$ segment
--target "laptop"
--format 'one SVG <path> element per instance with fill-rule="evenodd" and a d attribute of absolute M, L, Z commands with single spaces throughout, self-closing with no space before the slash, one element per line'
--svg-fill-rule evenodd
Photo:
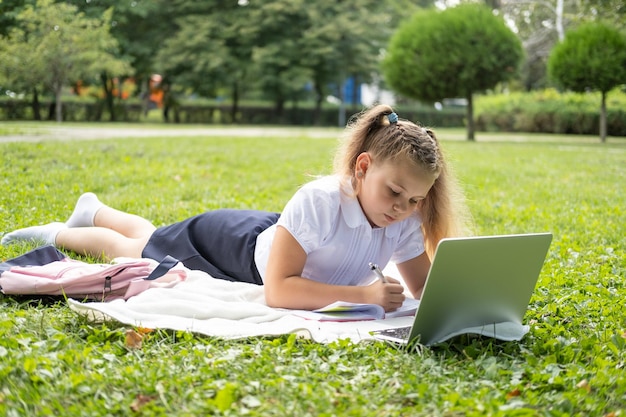
<path fill-rule="evenodd" d="M 418 343 L 428 346 L 440 343 L 457 335 L 471 333 L 508 341 L 521 339 L 529 330 L 522 322 L 548 251 L 552 238 L 552 233 L 528 234 L 451 238 L 441 240 L 436 250 L 412 326 L 373 331 L 372 335 L 376 338 L 403 344 Z"/>

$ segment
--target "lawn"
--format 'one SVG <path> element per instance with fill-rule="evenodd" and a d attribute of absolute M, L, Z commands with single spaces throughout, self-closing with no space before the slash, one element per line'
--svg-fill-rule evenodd
<path fill-rule="evenodd" d="M 500 342 L 485 338 L 462 336 L 434 348 L 401 350 L 381 342 L 352 344 L 345 341 L 324 345 L 289 336 L 228 341 L 186 333 L 159 330 L 146 334 L 140 349 L 125 341 L 128 329 L 116 323 L 93 324 L 69 310 L 63 301 L 0 297 L 0 416 L 202 415 L 299 416 L 613 416 L 626 415 L 626 316 L 625 312 L 626 138 L 602 145 L 589 138 L 554 136 L 532 137 L 489 135 L 475 143 L 457 141 L 460 131 L 441 131 L 442 144 L 465 189 L 479 235 L 551 231 L 555 236 L 525 319 L 532 326 L 529 334 L 519 342 Z M 0 203 L 0 233 L 29 225 L 66 219 L 80 193 L 93 190 L 108 204 L 142 215 L 161 225 L 218 207 L 280 210 L 295 189 L 315 175 L 329 173 L 336 140 L 327 138 L 293 137 L 210 137 L 206 136 L 16 143 L 0 143 L 2 163 Z M 21 254 L 32 246 L 0 247 L 0 261 Z"/>

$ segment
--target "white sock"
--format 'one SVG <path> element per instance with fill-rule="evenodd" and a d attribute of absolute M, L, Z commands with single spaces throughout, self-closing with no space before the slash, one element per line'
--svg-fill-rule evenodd
<path fill-rule="evenodd" d="M 104 206 L 104 205 L 97 197 L 94 193 L 88 192 L 80 196 L 72 214 L 66 222 L 67 227 L 87 227 L 94 226 L 94 219 L 95 215 L 100 208 Z"/>
<path fill-rule="evenodd" d="M 59 231 L 67 228 L 66 223 L 57 222 L 44 225 L 28 227 L 11 232 L 2 237 L 1 242 L 2 245 L 6 245 L 22 241 L 39 241 L 48 244 L 55 244 L 56 237 Z"/>

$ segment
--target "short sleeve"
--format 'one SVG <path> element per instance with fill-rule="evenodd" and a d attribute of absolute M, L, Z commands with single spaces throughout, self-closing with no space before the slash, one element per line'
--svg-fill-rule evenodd
<path fill-rule="evenodd" d="M 320 247 L 326 237 L 330 234 L 334 219 L 339 214 L 339 199 L 336 191 L 308 184 L 298 190 L 285 206 L 277 223 L 291 233 L 307 254 Z"/>
<path fill-rule="evenodd" d="M 419 216 L 415 215 L 405 220 L 398 242 L 396 249 L 392 255 L 391 261 L 397 264 L 410 260 L 422 254 L 425 250 L 424 237 Z"/>

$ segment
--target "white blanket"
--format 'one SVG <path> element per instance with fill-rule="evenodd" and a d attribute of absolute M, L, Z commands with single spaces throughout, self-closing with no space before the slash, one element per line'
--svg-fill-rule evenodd
<path fill-rule="evenodd" d="M 290 311 L 268 307 L 265 303 L 262 286 L 225 281 L 213 278 L 203 272 L 190 270 L 186 281 L 182 282 L 171 288 L 152 288 L 126 300 L 116 300 L 108 302 L 91 302 L 83 303 L 70 299 L 69 304 L 72 309 L 94 320 L 113 319 L 125 324 L 155 329 L 160 328 L 188 331 L 221 338 L 234 339 L 255 336 L 272 336 L 293 333 L 310 338 L 321 343 L 327 343 L 343 339 L 349 339 L 354 342 L 372 339 L 369 331 L 412 324 L 413 317 L 407 317 L 370 321 L 344 322 L 322 322 L 310 320 L 295 316 Z"/>

